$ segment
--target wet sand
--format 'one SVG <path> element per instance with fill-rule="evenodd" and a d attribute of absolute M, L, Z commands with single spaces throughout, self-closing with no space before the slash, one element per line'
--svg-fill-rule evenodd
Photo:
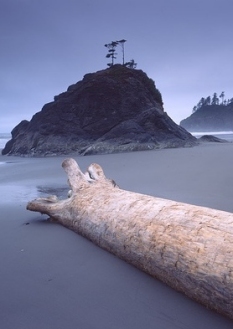
<path fill-rule="evenodd" d="M 206 308 L 96 246 L 84 238 L 61 226 L 47 221 L 47 217 L 26 210 L 26 203 L 35 197 L 50 194 L 57 194 L 62 198 L 66 196 L 68 189 L 66 176 L 60 164 L 67 157 L 45 158 L 25 158 L 0 156 L 0 190 L 1 194 L 0 207 L 0 279 L 0 327 L 6 329 L 65 329 L 91 329 L 147 328 L 170 329 L 230 329 L 233 325 L 232 321 Z M 97 162 L 103 167 L 107 177 L 114 179 L 121 188 L 151 195 L 233 212 L 233 143 L 223 144 L 208 143 L 194 148 L 164 150 L 84 157 L 75 157 L 83 171 L 91 162 Z"/>

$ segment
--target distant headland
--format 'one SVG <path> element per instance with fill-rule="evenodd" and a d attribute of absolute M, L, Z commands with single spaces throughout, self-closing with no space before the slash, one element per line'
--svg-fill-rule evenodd
<path fill-rule="evenodd" d="M 215 92 L 212 97 L 202 98 L 201 99 L 196 106 L 194 106 L 192 115 L 185 119 L 180 122 L 181 126 L 191 132 L 196 132 L 203 131 L 201 132 L 216 131 L 233 131 L 233 98 L 229 99 L 225 99 L 225 94 L 223 91 L 219 96 Z"/>

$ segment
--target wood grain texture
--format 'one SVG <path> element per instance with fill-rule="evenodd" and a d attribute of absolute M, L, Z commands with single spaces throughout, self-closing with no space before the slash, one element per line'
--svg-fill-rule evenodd
<path fill-rule="evenodd" d="M 233 319 L 233 214 L 213 209 L 186 204 L 132 192 L 120 189 L 113 181 L 106 178 L 101 167 L 97 163 L 89 166 L 86 173 L 82 173 L 77 163 L 72 159 L 66 159 L 62 165 L 68 176 L 68 181 L 72 191 L 70 199 L 59 200 L 54 196 L 34 200 L 28 203 L 27 209 L 47 214 L 61 224 L 86 237 L 96 244 L 162 281 L 208 307 L 221 313 Z"/>

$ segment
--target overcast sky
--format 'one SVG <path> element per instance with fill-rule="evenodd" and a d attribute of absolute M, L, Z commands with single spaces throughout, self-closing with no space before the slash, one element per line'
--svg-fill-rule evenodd
<path fill-rule="evenodd" d="M 165 111 L 177 123 L 191 114 L 193 108 L 201 98 L 224 91 L 227 98 L 233 98 L 233 44 L 232 40 L 233 24 L 233 0 L 69 0 L 0 0 L 0 132 L 9 132 L 22 120 L 28 120 L 56 95 L 66 90 L 68 86 L 82 79 L 84 74 L 107 68 L 106 49 L 103 44 L 126 38 L 125 55 L 127 61 L 133 58 L 138 64 L 137 68 L 146 72 L 149 77 L 153 79 L 163 98 Z M 121 61 L 120 51 L 117 59 Z"/>

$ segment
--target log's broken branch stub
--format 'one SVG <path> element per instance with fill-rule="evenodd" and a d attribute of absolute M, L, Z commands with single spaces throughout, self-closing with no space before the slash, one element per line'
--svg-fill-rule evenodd
<path fill-rule="evenodd" d="M 28 210 L 40 212 L 48 215 L 70 229 L 86 237 L 98 245 L 164 282 L 206 306 L 223 314 L 233 319 L 233 214 L 213 209 L 181 203 L 123 190 L 116 186 L 115 182 L 106 178 L 102 169 L 98 164 L 91 164 L 88 168 L 86 174 L 82 172 L 74 159 L 66 159 L 62 165 L 68 176 L 69 184 L 72 190 L 71 197 L 64 200 L 59 200 L 55 197 L 41 198 L 29 202 L 27 206 Z"/>

